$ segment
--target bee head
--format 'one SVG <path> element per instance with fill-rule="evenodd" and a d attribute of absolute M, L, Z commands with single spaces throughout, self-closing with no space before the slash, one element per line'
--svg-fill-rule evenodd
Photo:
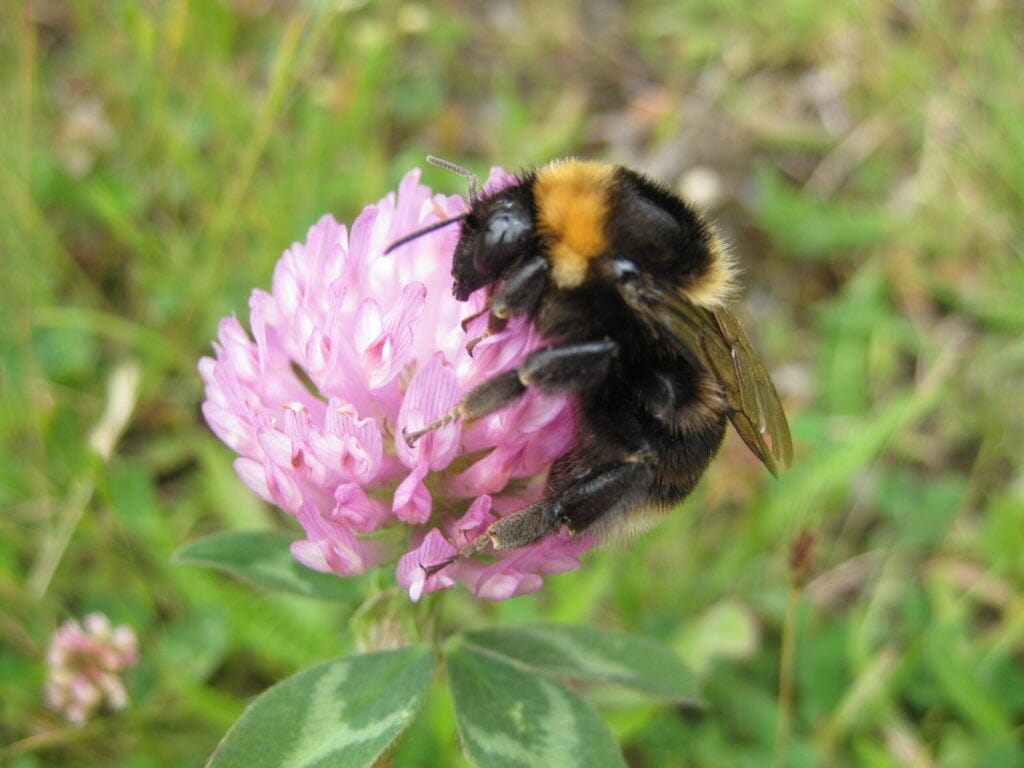
<path fill-rule="evenodd" d="M 534 251 L 537 243 L 531 202 L 523 196 L 521 187 L 511 187 L 491 197 L 476 200 L 462 227 L 462 233 L 455 250 L 452 273 L 454 279 L 453 292 L 458 301 L 465 301 L 471 293 L 504 277 L 520 260 Z"/>

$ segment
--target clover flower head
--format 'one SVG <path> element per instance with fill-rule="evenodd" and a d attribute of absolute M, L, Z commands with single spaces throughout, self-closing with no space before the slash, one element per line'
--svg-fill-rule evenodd
<path fill-rule="evenodd" d="M 124 671 L 134 666 L 138 660 L 137 639 L 129 626 L 114 627 L 103 613 L 90 613 L 81 623 L 73 618 L 63 623 L 53 634 L 46 658 L 48 674 L 45 690 L 45 700 L 51 708 L 63 714 L 70 723 L 83 724 L 105 703 L 112 710 L 120 710 L 128 705 L 128 695 L 121 677 Z"/>
<path fill-rule="evenodd" d="M 470 388 L 510 368 L 542 343 L 522 317 L 480 341 L 469 355 L 465 343 L 484 334 L 487 317 L 470 319 L 485 307 L 483 290 L 461 303 L 453 299 L 450 267 L 459 227 L 446 227 L 416 239 L 386 255 L 387 246 L 406 234 L 467 211 L 465 199 L 432 194 L 413 170 L 404 177 L 397 192 L 362 210 L 350 230 L 327 215 L 309 229 L 305 243 L 295 243 L 277 263 L 270 292 L 255 290 L 250 300 L 250 335 L 235 316 L 222 319 L 213 355 L 198 363 L 207 394 L 202 410 L 211 429 L 239 455 L 234 467 L 246 486 L 297 519 L 306 535 L 291 546 L 294 557 L 309 568 L 346 577 L 397 559 L 396 579 L 413 600 L 461 581 L 481 598 L 502 599 L 538 589 L 543 575 L 574 569 L 591 540 L 557 535 L 520 550 L 487 553 L 486 560 L 466 558 L 434 573 L 429 569 L 467 546 L 495 520 L 538 499 L 548 466 L 572 446 L 576 429 L 571 404 L 565 397 L 529 392 L 511 406 L 468 425 L 455 421 L 427 434 L 410 447 L 402 437 L 447 413 Z M 482 191 L 487 195 L 512 182 L 512 177 L 495 168 Z"/>

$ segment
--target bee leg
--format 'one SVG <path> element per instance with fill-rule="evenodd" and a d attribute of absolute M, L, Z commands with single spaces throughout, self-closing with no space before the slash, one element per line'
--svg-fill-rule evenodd
<path fill-rule="evenodd" d="M 518 370 L 513 369 L 483 382 L 466 394 L 453 409 L 436 420 L 418 430 L 409 432 L 403 431 L 406 442 L 411 447 L 422 436 L 458 419 L 469 421 L 491 413 L 515 401 L 525 392 L 526 386 L 521 382 Z"/>
<path fill-rule="evenodd" d="M 460 324 L 464 333 L 468 330 L 468 325 L 480 317 L 490 312 L 490 304 L 488 303 L 483 309 L 468 316 L 462 320 Z"/>
<path fill-rule="evenodd" d="M 485 311 L 489 313 L 487 331 L 467 343 L 466 348 L 471 355 L 474 347 L 485 338 L 504 329 L 510 318 L 529 311 L 540 299 L 547 284 L 546 276 L 547 262 L 543 257 L 536 257 L 526 262 L 508 278 L 493 297 L 488 307 Z M 479 313 L 466 320 L 475 319 Z"/>
<path fill-rule="evenodd" d="M 546 393 L 569 392 L 580 392 L 600 383 L 606 377 L 612 358 L 618 354 L 618 344 L 610 340 L 597 341 L 553 346 L 540 349 L 528 355 L 518 369 L 519 378 L 524 385 L 535 387 Z"/>
<path fill-rule="evenodd" d="M 638 500 L 645 496 L 654 476 L 654 456 L 650 451 L 630 455 L 626 460 L 602 465 L 549 498 L 506 516 L 489 526 L 484 535 L 497 550 L 520 548 L 532 544 L 564 526 L 574 535 L 584 531 L 599 519 L 613 519 L 624 510 L 633 508 Z M 474 552 L 480 548 L 473 542 Z"/>
<path fill-rule="evenodd" d="M 500 323 L 502 328 L 509 318 L 528 312 L 540 299 L 547 285 L 547 261 L 542 257 L 534 257 L 522 264 L 504 283 L 492 299 L 490 311 L 489 329 L 493 330 L 490 323 Z"/>
<path fill-rule="evenodd" d="M 578 392 L 601 381 L 606 374 L 612 358 L 617 354 L 618 344 L 609 340 L 547 347 L 533 352 L 526 357 L 519 367 L 488 379 L 469 391 L 452 410 L 433 422 L 418 430 L 403 433 L 408 445 L 412 446 L 420 437 L 458 419 L 472 421 L 499 410 L 517 400 L 531 385 L 546 393 Z"/>
<path fill-rule="evenodd" d="M 648 497 L 657 459 L 655 453 L 646 446 L 619 461 L 604 464 L 553 493 L 530 506 L 510 514 L 493 523 L 469 545 L 451 557 L 425 569 L 431 575 L 481 551 L 489 544 L 496 550 L 516 549 L 531 545 L 563 527 L 575 536 L 600 520 L 612 523 L 621 515 L 635 508 L 638 501 Z M 571 452 L 555 464 L 571 460 Z"/>
<path fill-rule="evenodd" d="M 491 331 L 489 329 L 467 342 L 465 346 L 466 350 L 470 357 L 473 357 L 474 348 L 481 342 L 491 335 Z"/>
<path fill-rule="evenodd" d="M 519 548 L 532 544 L 558 529 L 561 523 L 550 501 L 543 500 L 535 504 L 510 514 L 491 524 L 486 530 L 466 547 L 454 555 L 437 564 L 425 568 L 427 575 L 431 575 L 451 565 L 466 559 L 483 550 L 489 543 L 496 550 L 503 550 Z"/>

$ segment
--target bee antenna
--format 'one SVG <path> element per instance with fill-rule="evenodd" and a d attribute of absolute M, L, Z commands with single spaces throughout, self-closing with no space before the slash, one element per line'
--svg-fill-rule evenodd
<path fill-rule="evenodd" d="M 384 255 L 387 255 L 396 249 L 420 237 L 455 223 L 462 221 L 467 218 L 467 214 L 462 214 L 432 224 L 411 233 L 390 244 L 384 251 Z"/>
<path fill-rule="evenodd" d="M 477 191 L 478 178 L 474 173 L 452 162 L 429 154 L 426 159 L 428 163 L 454 173 L 468 180 L 469 188 L 469 198 L 471 203 L 476 199 L 478 190 Z"/>

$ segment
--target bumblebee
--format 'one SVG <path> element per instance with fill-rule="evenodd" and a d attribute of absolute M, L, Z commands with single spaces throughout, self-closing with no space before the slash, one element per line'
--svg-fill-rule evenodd
<path fill-rule="evenodd" d="M 729 305 L 735 290 L 735 266 L 727 248 L 713 226 L 667 188 L 624 166 L 570 158 L 519 174 L 513 184 L 493 194 L 477 195 L 475 176 L 447 162 L 427 158 L 470 179 L 469 212 L 408 235 L 389 247 L 390 251 L 423 234 L 457 222 L 462 227 L 452 265 L 453 295 L 462 302 L 479 289 L 487 290 L 488 333 L 501 329 L 511 317 L 524 315 L 548 345 L 527 355 L 517 368 L 491 378 L 468 392 L 448 415 L 405 437 L 411 446 L 420 436 L 456 419 L 474 420 L 511 404 L 530 388 L 571 395 L 576 404 L 577 434 L 574 447 L 552 465 L 541 500 L 493 523 L 470 547 L 431 572 L 490 544 L 497 550 L 525 547 L 562 528 L 573 534 L 639 527 L 688 497 L 720 447 L 728 422 L 773 475 L 791 460 L 793 443 L 775 387 Z"/>

